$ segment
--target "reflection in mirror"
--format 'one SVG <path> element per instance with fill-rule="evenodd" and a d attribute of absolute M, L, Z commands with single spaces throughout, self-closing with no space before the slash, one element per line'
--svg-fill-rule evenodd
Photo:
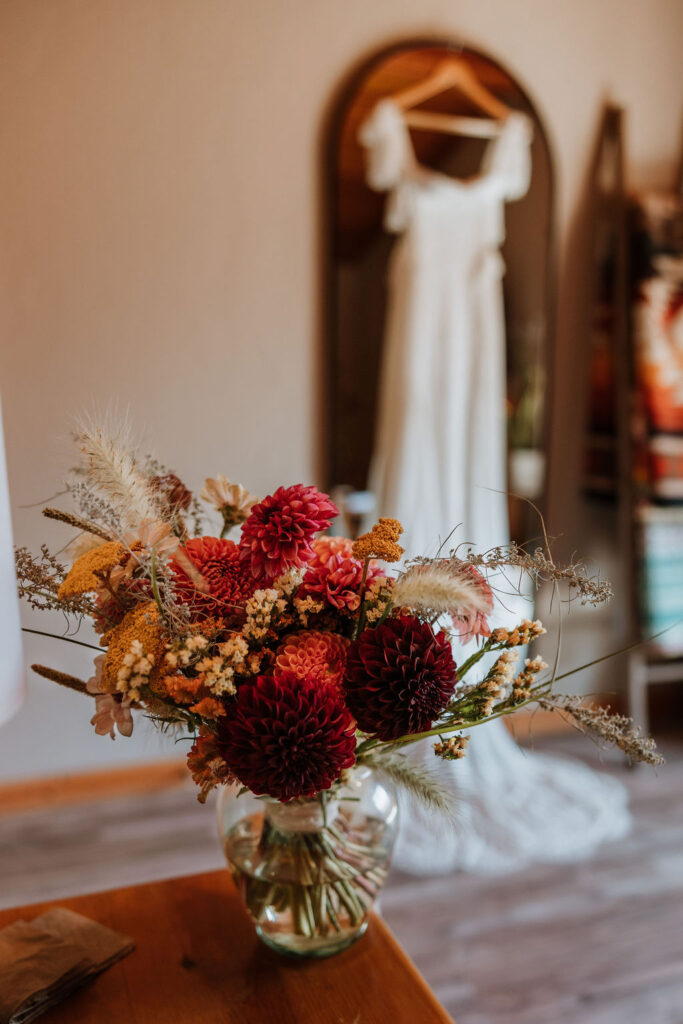
<path fill-rule="evenodd" d="M 504 110 L 525 114 L 532 126 L 530 179 L 526 191 L 505 205 L 505 239 L 501 252 L 506 271 L 503 281 L 507 374 L 506 399 L 508 455 L 507 488 L 543 506 L 548 409 L 544 407 L 552 332 L 552 168 L 546 135 L 536 110 L 519 83 L 494 60 L 470 49 L 454 49 L 443 43 L 403 45 L 381 53 L 357 74 L 337 108 L 330 139 L 329 186 L 330 203 L 327 343 L 329 372 L 329 422 L 328 483 L 354 492 L 369 487 L 372 456 L 378 442 L 380 411 L 380 383 L 385 366 L 390 267 L 396 256 L 397 235 L 385 227 L 392 215 L 386 203 L 396 203 L 396 190 L 390 195 L 367 184 L 372 158 L 358 136 L 383 98 L 394 97 L 403 110 L 409 134 L 409 158 L 415 167 L 467 186 L 490 170 L 501 122 L 496 123 L 497 108 L 458 82 L 443 81 L 435 94 L 428 85 L 450 65 L 466 70 L 480 89 Z M 538 519 L 525 503 L 511 499 L 509 506 L 512 537 L 521 543 L 538 534 Z M 454 123 L 452 129 L 445 127 L 449 117 Z"/>

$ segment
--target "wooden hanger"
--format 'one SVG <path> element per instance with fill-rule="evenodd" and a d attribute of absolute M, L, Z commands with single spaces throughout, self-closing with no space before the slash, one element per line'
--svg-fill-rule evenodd
<path fill-rule="evenodd" d="M 462 134 L 480 137 L 495 137 L 512 111 L 478 80 L 467 62 L 458 56 L 443 59 L 426 78 L 414 85 L 393 94 L 392 99 L 405 113 L 405 120 L 410 127 L 453 134 Z M 411 109 L 428 99 L 455 87 L 488 115 L 490 119 L 466 117 Z"/>

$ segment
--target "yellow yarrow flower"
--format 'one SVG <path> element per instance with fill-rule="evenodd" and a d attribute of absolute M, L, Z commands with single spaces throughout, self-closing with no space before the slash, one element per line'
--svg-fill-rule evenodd
<path fill-rule="evenodd" d="M 405 550 L 396 542 L 403 531 L 401 523 L 397 519 L 383 517 L 373 527 L 371 531 L 360 536 L 353 544 L 353 553 L 355 558 L 362 561 L 370 557 L 375 557 L 387 562 L 394 562 L 399 561 Z"/>
<path fill-rule="evenodd" d="M 124 545 L 117 541 L 110 541 L 86 552 L 77 558 L 61 585 L 58 592 L 58 599 L 63 600 L 76 596 L 86 592 L 99 589 L 102 585 L 102 576 L 122 564 L 127 558 L 129 553 Z"/>
<path fill-rule="evenodd" d="M 152 685 L 159 666 L 166 647 L 166 639 L 159 616 L 159 612 L 155 601 L 140 603 L 128 613 L 119 624 L 102 636 L 100 643 L 107 648 L 102 670 L 102 679 L 104 691 L 112 693 L 117 691 L 121 669 L 126 667 L 126 660 L 135 641 L 139 642 L 140 649 L 153 667 L 148 676 L 148 685 Z"/>

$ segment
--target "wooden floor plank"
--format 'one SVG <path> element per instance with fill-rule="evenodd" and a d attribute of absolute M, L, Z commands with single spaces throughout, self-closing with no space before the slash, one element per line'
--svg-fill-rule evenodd
<path fill-rule="evenodd" d="M 125 766 L 92 772 L 71 774 L 0 784 L 0 815 L 18 813 L 28 810 L 82 803 L 95 799 L 99 800 L 122 795 L 163 791 L 176 785 L 183 785 L 187 778 L 186 759 L 177 757 L 171 759 Z"/>

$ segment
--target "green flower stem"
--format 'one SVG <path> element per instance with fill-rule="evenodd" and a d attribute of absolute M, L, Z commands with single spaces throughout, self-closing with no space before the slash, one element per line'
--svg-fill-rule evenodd
<path fill-rule="evenodd" d="M 458 666 L 458 679 L 462 680 L 472 667 L 478 663 L 482 659 L 484 655 L 492 651 L 499 649 L 502 645 L 496 645 L 488 641 L 483 644 L 481 648 L 472 654 L 462 665 Z"/>
<path fill-rule="evenodd" d="M 152 549 L 150 559 L 150 578 L 153 595 L 159 611 L 162 621 L 165 621 L 165 612 L 161 602 L 157 579 L 156 566 L 156 558 L 154 549 Z"/>
<path fill-rule="evenodd" d="M 57 600 L 56 593 L 52 592 L 45 591 L 39 590 L 33 590 L 30 592 L 30 596 L 41 597 L 54 603 Z M 23 592 L 19 594 L 20 597 L 25 596 Z"/>
<path fill-rule="evenodd" d="M 325 886 L 320 888 L 324 895 L 324 901 L 327 916 L 331 922 L 333 927 L 338 934 L 341 930 L 341 927 L 331 899 L 331 895 Z"/>
<path fill-rule="evenodd" d="M 326 890 L 324 885 L 320 884 L 315 887 L 311 894 L 314 901 L 314 921 L 324 923 L 326 931 L 328 930 L 325 915 Z"/>
<path fill-rule="evenodd" d="M 360 758 L 382 742 L 375 738 L 370 738 L 361 742 L 359 746 L 356 749 L 356 761 L 358 762 Z"/>
<path fill-rule="evenodd" d="M 351 851 L 362 855 L 365 851 L 365 848 L 359 844 L 356 844 L 343 837 L 339 831 L 335 827 L 330 825 L 327 830 L 340 844 L 345 851 Z"/>
<path fill-rule="evenodd" d="M 370 559 L 370 555 L 364 559 L 359 595 L 360 607 L 358 620 L 353 639 L 357 639 L 363 631 L 365 619 L 365 596 L 367 577 L 369 569 Z"/>
<path fill-rule="evenodd" d="M 506 705 L 506 701 L 501 703 L 505 705 L 502 709 L 488 715 L 471 721 L 447 722 L 440 723 L 436 727 L 424 732 L 413 734 L 391 741 L 390 746 L 393 748 L 417 742 L 435 736 L 446 735 L 450 732 L 473 728 L 484 723 L 516 713 L 524 707 L 537 702 L 539 698 L 550 692 L 550 682 L 544 682 L 531 689 L 531 696 L 524 701 L 511 705 Z"/>
<path fill-rule="evenodd" d="M 294 929 L 296 934 L 308 936 L 308 930 L 307 923 L 303 915 L 302 902 L 300 896 L 300 888 L 292 885 L 290 895 L 290 904 Z"/>
<path fill-rule="evenodd" d="M 394 607 L 392 602 L 389 600 L 386 605 L 380 617 L 375 624 L 375 628 L 378 626 L 383 624 L 389 616 L 392 611 Z"/>
<path fill-rule="evenodd" d="M 300 891 L 302 899 L 302 904 L 305 920 L 312 936 L 317 930 L 321 923 L 316 921 L 310 892 L 307 887 L 302 887 Z"/>
<path fill-rule="evenodd" d="M 103 652 L 102 648 L 90 644 L 67 636 L 47 632 L 33 629 L 26 627 L 22 627 L 22 631 L 33 634 L 57 639 L 63 641 L 79 645 L 96 651 L 101 655 Z"/>
<path fill-rule="evenodd" d="M 349 840 L 342 830 L 329 824 L 316 832 L 292 835 L 276 844 L 289 861 L 295 880 L 283 886 L 255 878 L 246 884 L 245 903 L 258 924 L 265 920 L 269 910 L 283 914 L 289 912 L 294 934 L 310 939 L 329 935 L 330 931 L 341 932 L 347 927 L 357 927 L 363 920 L 387 873 L 377 867 L 364 869 L 364 847 Z"/>
<path fill-rule="evenodd" d="M 363 912 L 355 895 L 348 885 L 348 883 L 338 882 L 334 882 L 331 887 L 337 894 L 342 904 L 346 907 L 352 926 L 356 926 L 362 920 Z"/>
<path fill-rule="evenodd" d="M 683 620 L 679 620 L 666 628 L 642 640 L 637 641 L 629 645 L 592 660 L 562 674 L 553 676 L 553 682 L 559 681 L 575 674 L 585 669 L 622 654 L 629 652 L 654 641 L 676 626 L 681 624 Z"/>

